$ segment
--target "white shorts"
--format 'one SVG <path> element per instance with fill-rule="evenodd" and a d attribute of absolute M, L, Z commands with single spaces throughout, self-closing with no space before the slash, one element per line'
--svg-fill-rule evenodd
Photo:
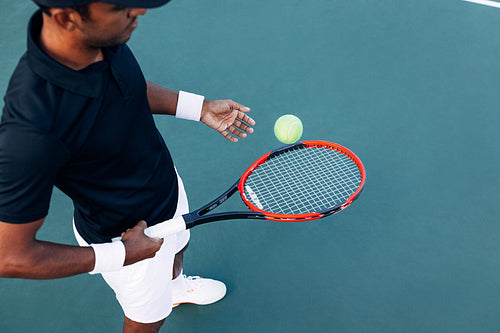
<path fill-rule="evenodd" d="M 114 290 L 116 297 L 122 308 L 126 317 L 140 323 L 154 323 L 167 317 L 172 310 L 172 285 L 173 265 L 175 254 L 181 251 L 189 241 L 190 234 L 188 230 L 166 237 L 160 249 L 153 258 L 147 259 L 124 267 L 118 272 L 103 273 L 102 276 L 108 285 Z M 178 175 L 179 192 L 178 205 L 174 216 L 185 214 L 189 211 L 187 198 L 181 178 Z M 80 246 L 89 246 L 87 244 L 74 228 L 75 236 Z"/>

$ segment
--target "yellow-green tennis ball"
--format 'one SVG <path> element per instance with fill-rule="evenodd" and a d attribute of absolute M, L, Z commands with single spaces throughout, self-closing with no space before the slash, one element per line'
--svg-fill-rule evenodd
<path fill-rule="evenodd" d="M 274 133 L 278 140 L 284 143 L 288 144 L 293 143 L 297 141 L 301 138 L 303 131 L 303 126 L 301 120 L 294 115 L 288 114 L 280 117 L 276 120 L 274 128 Z"/>

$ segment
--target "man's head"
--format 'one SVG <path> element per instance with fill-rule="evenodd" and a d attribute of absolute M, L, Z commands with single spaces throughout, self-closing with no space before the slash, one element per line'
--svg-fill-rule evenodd
<path fill-rule="evenodd" d="M 120 6 L 131 8 L 153 8 L 161 6 L 165 4 L 171 0 L 100 0 L 103 2 Z M 32 0 L 37 4 L 44 7 L 49 8 L 72 8 L 77 7 L 88 4 L 92 2 L 96 2 L 96 0 Z"/>
<path fill-rule="evenodd" d="M 155 7 L 164 4 L 170 0 L 108 0 L 100 1 L 78 0 L 35 0 L 47 16 L 47 23 L 66 35 L 80 40 L 85 47 L 101 48 L 118 45 L 127 42 L 137 25 L 138 16 L 145 14 L 146 8 Z"/>

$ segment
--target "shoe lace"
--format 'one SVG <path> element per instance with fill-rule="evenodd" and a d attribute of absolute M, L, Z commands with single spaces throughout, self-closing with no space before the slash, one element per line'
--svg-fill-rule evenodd
<path fill-rule="evenodd" d="M 203 278 L 199 276 L 189 276 L 183 275 L 184 279 L 187 289 L 191 290 L 194 289 L 198 288 L 201 284 L 201 281 Z"/>

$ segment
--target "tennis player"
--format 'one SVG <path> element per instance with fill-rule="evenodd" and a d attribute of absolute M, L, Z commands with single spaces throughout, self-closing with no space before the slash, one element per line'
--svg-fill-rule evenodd
<path fill-rule="evenodd" d="M 125 316 L 123 332 L 157 332 L 174 306 L 182 303 L 209 304 L 220 300 L 226 293 L 225 284 L 215 280 L 184 276 L 182 269 L 183 252 L 189 241 L 188 231 L 161 239 L 148 238 L 143 232 L 146 227 L 188 212 L 188 204 L 182 181 L 177 173 L 166 145 L 155 125 L 152 114 L 166 114 L 202 122 L 233 142 L 253 132 L 254 120 L 247 115 L 248 108 L 231 100 L 205 100 L 203 96 L 170 90 L 146 81 L 136 60 L 126 44 L 146 9 L 163 5 L 170 0 L 106 0 L 99 2 L 84 0 L 34 0 L 41 7 L 31 18 L 28 29 L 28 46 L 9 82 L 0 127 L 0 244 L 0 276 L 33 279 L 48 279 L 65 277 L 83 273 L 100 274 L 114 291 Z M 50 198 L 54 185 L 69 196 L 74 204 L 74 232 L 80 247 L 40 241 L 36 236 L 48 213 Z M 120 235 L 122 241 L 111 241 Z"/>

